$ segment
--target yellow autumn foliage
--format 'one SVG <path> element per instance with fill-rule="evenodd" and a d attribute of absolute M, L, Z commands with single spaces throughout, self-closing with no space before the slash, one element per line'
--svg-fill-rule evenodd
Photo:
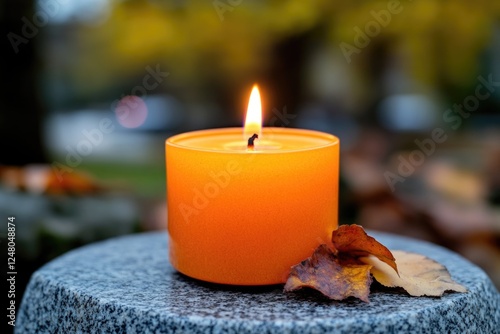
<path fill-rule="evenodd" d="M 352 44 L 356 34 L 354 27 L 364 28 L 366 24 L 374 19 L 374 14 L 387 9 L 391 1 L 369 0 L 360 1 L 320 0 L 219 0 L 163 1 L 131 0 L 127 1 L 113 0 L 109 17 L 102 25 L 80 28 L 75 37 L 84 56 L 78 58 L 73 75 L 77 81 L 94 83 L 86 89 L 94 90 L 101 89 L 124 77 L 131 75 L 130 70 L 139 71 L 147 65 L 160 63 L 174 71 L 177 82 L 193 84 L 212 74 L 232 80 L 251 73 L 261 71 L 269 66 L 270 54 L 276 45 L 298 34 L 314 33 L 314 40 L 340 52 L 339 43 L 344 42 Z M 379 34 L 373 37 L 371 43 L 381 40 L 389 41 L 391 50 L 404 56 L 413 76 L 421 83 L 432 85 L 443 79 L 460 87 L 474 79 L 480 65 L 480 58 L 488 47 L 491 40 L 495 24 L 499 25 L 500 5 L 498 0 L 469 1 L 465 0 L 407 0 L 399 1 L 400 13 L 391 15 L 389 24 L 382 27 Z M 368 54 L 362 54 L 352 66 L 361 66 Z"/>

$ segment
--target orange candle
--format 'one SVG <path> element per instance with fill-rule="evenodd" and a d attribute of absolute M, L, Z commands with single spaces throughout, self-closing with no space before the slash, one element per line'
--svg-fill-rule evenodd
<path fill-rule="evenodd" d="M 281 128 L 261 128 L 260 98 L 255 87 L 251 97 L 245 125 L 245 129 L 233 128 L 196 131 L 173 136 L 166 141 L 167 196 L 170 262 L 178 271 L 193 278 L 216 283 L 240 285 L 260 285 L 284 283 L 291 266 L 307 258 L 319 244 L 328 242 L 332 232 L 337 226 L 338 190 L 339 141 L 335 136 L 317 131 Z"/>

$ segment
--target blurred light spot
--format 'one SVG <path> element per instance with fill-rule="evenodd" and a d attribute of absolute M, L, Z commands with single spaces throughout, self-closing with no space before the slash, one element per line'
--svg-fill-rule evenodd
<path fill-rule="evenodd" d="M 118 103 L 116 107 L 115 112 L 118 121 L 123 127 L 130 128 L 136 128 L 140 126 L 144 123 L 146 119 L 148 114 L 148 110 L 146 105 L 142 98 L 133 95 L 129 95 L 122 98 Z"/>
<path fill-rule="evenodd" d="M 417 131 L 431 129 L 435 124 L 438 110 L 436 104 L 430 99 L 423 95 L 409 94 L 389 96 L 381 102 L 379 112 L 380 119 L 382 124 L 389 129 L 397 131 Z"/>
<path fill-rule="evenodd" d="M 109 16 L 110 10 L 110 0 L 41 0 L 37 0 L 37 11 L 38 15 L 47 17 L 50 24 L 64 24 L 75 20 L 80 22 L 94 24 L 98 24 L 104 21 Z"/>

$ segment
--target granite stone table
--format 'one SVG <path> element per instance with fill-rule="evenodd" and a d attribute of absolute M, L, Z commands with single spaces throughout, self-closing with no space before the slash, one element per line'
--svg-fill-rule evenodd
<path fill-rule="evenodd" d="M 484 272 L 458 255 L 435 245 L 389 234 L 370 233 L 391 249 L 400 249 L 424 254 L 446 265 L 454 279 L 468 288 L 468 293 L 446 293 L 442 298 L 410 297 L 401 290 L 390 290 L 373 284 L 369 304 L 352 298 L 342 302 L 331 301 L 311 293 L 283 293 L 281 285 L 254 288 L 223 286 L 196 281 L 178 273 L 172 268 L 167 259 L 167 234 L 162 232 L 126 236 L 89 245 L 69 252 L 47 264 L 33 274 L 18 311 L 15 333 L 259 333 L 477 333 L 500 334 L 500 295 Z"/>

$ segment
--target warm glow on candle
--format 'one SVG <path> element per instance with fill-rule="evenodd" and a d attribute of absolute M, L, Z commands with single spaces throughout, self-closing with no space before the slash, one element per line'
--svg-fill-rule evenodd
<path fill-rule="evenodd" d="M 256 83 L 253 87 L 250 97 L 246 115 L 245 123 L 244 128 L 244 134 L 246 140 L 254 134 L 258 134 L 260 139 L 262 128 L 262 110 L 260 94 Z"/>
<path fill-rule="evenodd" d="M 259 285 L 284 283 L 292 266 L 307 258 L 318 245 L 327 243 L 337 225 L 339 154 L 339 139 L 329 134 L 310 130 L 275 127 L 262 127 L 262 106 L 258 88 L 255 84 L 250 95 L 244 128 L 211 129 L 189 132 L 170 137 L 166 143 L 166 157 L 169 247 L 170 261 L 178 271 L 190 277 L 215 283 L 238 285 Z"/>

